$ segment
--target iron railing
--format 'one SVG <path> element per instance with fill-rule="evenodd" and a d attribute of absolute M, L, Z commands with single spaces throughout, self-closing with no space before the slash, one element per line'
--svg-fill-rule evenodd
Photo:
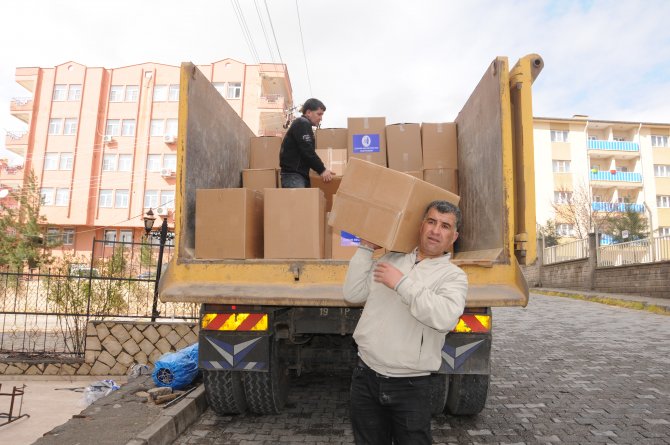
<path fill-rule="evenodd" d="M 656 262 L 661 261 L 670 261 L 670 236 L 662 236 L 649 238 L 599 247 L 597 250 L 597 265 L 600 267 L 607 267 Z"/>
<path fill-rule="evenodd" d="M 578 240 L 545 248 L 543 252 L 543 264 L 552 264 L 586 258 L 589 256 L 589 248 L 588 239 L 580 239 Z"/>

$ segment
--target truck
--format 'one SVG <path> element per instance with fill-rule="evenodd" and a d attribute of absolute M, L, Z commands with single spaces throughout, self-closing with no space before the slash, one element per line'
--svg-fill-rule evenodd
<path fill-rule="evenodd" d="M 290 379 L 314 369 L 352 366 L 356 358 L 352 335 L 363 308 L 346 303 L 341 289 L 349 262 L 340 260 L 261 259 L 229 260 L 196 259 L 195 254 L 196 189 L 241 187 L 241 170 L 248 167 L 249 139 L 255 135 L 194 64 L 186 62 L 181 65 L 178 125 L 175 218 L 175 252 L 158 284 L 161 302 L 199 303 L 199 363 L 209 406 L 220 415 L 250 412 L 260 414 L 281 413 L 290 392 Z M 463 222 L 453 261 L 467 273 L 469 286 L 465 310 L 454 330 L 446 335 L 441 368 L 431 376 L 434 386 L 430 402 L 433 414 L 475 415 L 484 408 L 489 388 L 494 307 L 526 306 L 530 296 L 520 265 L 532 263 L 536 257 L 536 237 L 531 85 L 545 64 L 538 54 L 525 55 L 510 69 L 507 56 L 494 58 L 456 118 L 460 200 Z"/>

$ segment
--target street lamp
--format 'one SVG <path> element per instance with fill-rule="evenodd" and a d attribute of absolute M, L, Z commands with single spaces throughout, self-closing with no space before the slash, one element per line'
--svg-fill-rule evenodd
<path fill-rule="evenodd" d="M 164 215 L 159 234 L 151 233 L 156 218 L 151 208 L 147 212 L 144 218 L 144 227 L 146 232 L 147 238 L 151 235 L 159 238 L 159 251 L 156 269 L 154 292 L 153 300 L 151 321 L 154 322 L 159 315 L 159 311 L 157 310 L 158 292 L 158 284 L 160 279 L 162 267 L 162 261 L 165 244 L 168 237 L 168 227 L 167 216 Z"/>

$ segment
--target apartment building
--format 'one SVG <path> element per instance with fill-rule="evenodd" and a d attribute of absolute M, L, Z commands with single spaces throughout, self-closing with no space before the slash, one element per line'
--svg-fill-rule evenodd
<path fill-rule="evenodd" d="M 16 68 L 16 81 L 31 94 L 11 101 L 10 112 L 26 125 L 26 131 L 8 131 L 5 147 L 25 158 L 24 172 L 35 171 L 43 201 L 42 212 L 48 221 L 47 240 L 62 242 L 60 250 L 81 254 L 90 253 L 94 239 L 139 241 L 143 233 L 143 216 L 149 208 L 173 225 L 172 213 L 175 199 L 176 144 L 180 71 L 179 66 L 151 63 L 108 69 L 70 62 L 51 68 Z M 256 135 L 283 135 L 283 127 L 293 103 L 291 83 L 285 65 L 275 64 L 248 65 L 230 58 L 198 67 Z"/>
<path fill-rule="evenodd" d="M 585 116 L 576 115 L 571 118 L 534 118 L 534 131 L 537 221 L 540 225 L 556 217 L 553 204 L 565 205 L 573 193 L 584 191 L 589 195 L 593 212 L 605 212 L 614 215 L 627 209 L 646 214 L 654 237 L 670 235 L 670 123 L 653 123 L 592 120 Z M 567 237 L 575 236 L 575 227 L 566 221 L 556 219 L 559 234 Z"/>

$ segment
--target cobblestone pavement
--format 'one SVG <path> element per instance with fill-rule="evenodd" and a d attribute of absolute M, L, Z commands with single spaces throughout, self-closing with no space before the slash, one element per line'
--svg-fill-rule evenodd
<path fill-rule="evenodd" d="M 494 310 L 494 338 L 491 385 L 486 409 L 475 418 L 458 418 L 441 414 L 432 421 L 435 444 L 670 444 L 670 319 L 666 316 L 564 298 L 533 295 L 527 308 L 499 308 Z M 333 375 L 317 374 L 294 379 L 287 409 L 282 415 L 217 417 L 210 409 L 174 443 L 178 445 L 195 444 L 220 444 L 243 445 L 298 443 L 313 444 L 353 444 L 348 415 L 348 372 Z"/>

